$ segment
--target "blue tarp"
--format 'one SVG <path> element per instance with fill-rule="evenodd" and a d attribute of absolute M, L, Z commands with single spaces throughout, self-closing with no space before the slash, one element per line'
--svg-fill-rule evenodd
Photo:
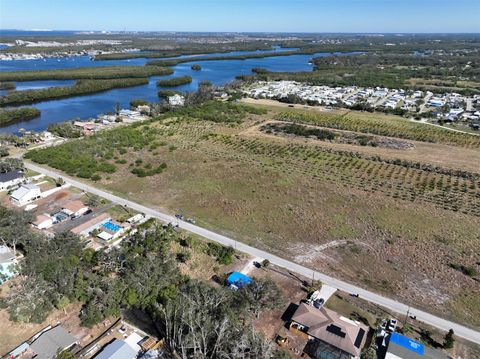
<path fill-rule="evenodd" d="M 390 341 L 415 353 L 423 356 L 425 348 L 424 345 L 417 341 L 407 337 L 394 332 L 391 336 Z"/>
<path fill-rule="evenodd" d="M 237 288 L 241 288 L 251 283 L 253 279 L 239 272 L 233 272 L 227 279 L 227 283 L 230 287 L 230 285 L 235 285 Z"/>

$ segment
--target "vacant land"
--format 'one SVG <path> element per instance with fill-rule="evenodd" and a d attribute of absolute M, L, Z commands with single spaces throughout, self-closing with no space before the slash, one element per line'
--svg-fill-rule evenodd
<path fill-rule="evenodd" d="M 195 218 L 199 224 L 304 264 L 462 322 L 480 326 L 480 308 L 476 294 L 480 289 L 478 278 L 480 247 L 480 198 L 478 170 L 479 152 L 475 136 L 445 141 L 432 127 L 419 128 L 420 133 L 442 139 L 435 143 L 408 140 L 414 147 L 407 149 L 393 149 L 331 142 L 299 136 L 267 134 L 259 129 L 279 117 L 282 109 L 269 108 L 269 113 L 250 107 L 241 107 L 236 112 L 235 105 L 206 104 L 203 108 L 193 108 L 167 114 L 150 123 L 136 126 L 135 131 L 155 138 L 150 146 L 132 146 L 122 153 L 114 145 L 111 159 L 99 157 L 100 161 L 115 163 L 115 172 L 100 180 L 99 185 L 130 198 L 175 212 L 181 210 L 186 216 Z M 409 131 L 408 121 L 397 118 L 352 112 L 346 115 L 354 122 L 375 123 L 374 129 L 381 125 L 392 138 L 405 140 L 398 128 Z M 138 158 L 154 167 L 165 162 L 168 167 L 160 174 L 142 178 L 131 173 Z M 86 156 L 91 152 L 99 153 L 94 138 L 79 141 Z M 73 158 L 77 154 L 66 145 L 57 147 L 57 151 Z M 334 116 L 332 120 L 344 121 L 345 117 Z M 48 152 L 40 150 L 32 159 Z M 361 127 L 348 130 L 364 133 Z"/>

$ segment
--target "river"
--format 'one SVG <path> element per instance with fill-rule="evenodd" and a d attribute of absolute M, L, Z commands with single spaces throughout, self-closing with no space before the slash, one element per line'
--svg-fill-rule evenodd
<path fill-rule="evenodd" d="M 173 68 L 174 74 L 170 76 L 151 77 L 148 84 L 134 87 L 110 90 L 105 92 L 89 95 L 42 102 L 32 105 L 41 110 L 41 116 L 33 120 L 23 122 L 19 122 L 0 128 L 0 132 L 16 133 L 21 129 L 37 131 L 45 130 L 51 124 L 73 119 L 86 119 L 97 116 L 102 113 L 113 112 L 116 104 L 120 104 L 122 108 L 128 108 L 130 100 L 138 98 L 153 102 L 158 102 L 157 92 L 163 88 L 156 87 L 156 81 L 161 78 L 163 79 L 175 76 L 190 75 L 193 79 L 192 83 L 185 85 L 167 89 L 173 89 L 181 91 L 195 91 L 200 81 L 209 81 L 216 85 L 223 85 L 235 79 L 237 75 L 250 74 L 252 68 L 264 68 L 270 71 L 283 71 L 287 72 L 304 71 L 312 71 L 312 65 L 308 63 L 312 57 L 330 56 L 330 53 L 318 53 L 313 55 L 294 55 L 236 60 L 204 61 L 198 62 L 202 67 L 201 71 L 191 70 L 191 65 L 195 63 L 195 56 L 191 56 L 193 61 L 179 64 Z M 78 57 L 41 59 L 37 60 L 22 60 L 0 61 L 0 71 L 34 70 L 94 66 L 129 65 L 144 65 L 146 61 L 152 60 L 143 58 L 126 60 L 92 61 L 87 55 Z M 17 90 L 55 86 L 66 86 L 71 85 L 73 81 L 30 81 L 17 83 Z M 250 52 L 233 52 L 225 54 L 210 54 L 207 56 L 232 55 L 263 52 L 259 51 Z M 276 49 L 272 51 L 284 51 L 292 49 Z"/>

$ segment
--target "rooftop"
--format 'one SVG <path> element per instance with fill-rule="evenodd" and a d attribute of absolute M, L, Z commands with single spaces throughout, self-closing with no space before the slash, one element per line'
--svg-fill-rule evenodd
<path fill-rule="evenodd" d="M 137 353 L 130 345 L 123 341 L 116 339 L 106 346 L 104 348 L 99 354 L 94 357 L 96 359 L 132 359 L 136 358 Z"/>
<path fill-rule="evenodd" d="M 74 345 L 78 340 L 74 337 L 66 330 L 60 325 L 59 325 L 41 334 L 30 346 L 33 351 L 37 354 L 35 357 L 37 359 L 50 359 L 54 358 L 59 350 L 63 350 L 69 348 Z"/>
<path fill-rule="evenodd" d="M 84 223 L 83 223 L 76 227 L 70 231 L 76 234 L 79 234 L 93 226 L 97 225 L 110 219 L 110 216 L 106 213 L 102 213 L 97 216 Z"/>
<path fill-rule="evenodd" d="M 21 171 L 17 170 L 18 171 L 13 171 L 2 173 L 0 173 L 0 183 L 5 183 L 23 177 L 23 173 Z"/>
<path fill-rule="evenodd" d="M 37 216 L 36 219 L 33 223 L 35 225 L 39 225 L 46 221 L 51 220 L 53 219 L 51 217 L 44 214 L 41 214 Z"/>
<path fill-rule="evenodd" d="M 69 202 L 63 206 L 63 209 L 65 209 L 74 213 L 75 213 L 78 211 L 87 207 L 82 201 L 78 200 L 74 200 L 74 201 Z"/>
<path fill-rule="evenodd" d="M 318 309 L 305 303 L 301 303 L 291 319 L 293 321 L 302 325 L 308 328 L 307 333 L 312 336 L 354 356 L 358 356 L 365 342 L 369 327 L 361 323 L 358 323 L 343 317 L 337 313 L 324 307 Z"/>

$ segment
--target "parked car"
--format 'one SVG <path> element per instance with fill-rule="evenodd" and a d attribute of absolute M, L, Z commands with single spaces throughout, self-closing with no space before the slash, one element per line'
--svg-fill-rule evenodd
<path fill-rule="evenodd" d="M 322 298 L 318 299 L 317 299 L 313 302 L 313 306 L 318 309 L 320 309 L 323 305 L 325 302 L 326 301 Z"/>
<path fill-rule="evenodd" d="M 387 330 L 391 332 L 395 332 L 398 322 L 396 319 L 390 319 L 388 325 Z"/>

